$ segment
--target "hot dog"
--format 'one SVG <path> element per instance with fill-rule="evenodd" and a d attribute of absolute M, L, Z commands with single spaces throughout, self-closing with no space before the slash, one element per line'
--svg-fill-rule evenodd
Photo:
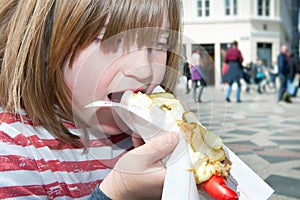
<path fill-rule="evenodd" d="M 222 147 L 223 143 L 222 139 L 217 135 L 209 131 L 203 126 L 192 112 L 186 112 L 178 99 L 173 94 L 164 92 L 147 95 L 140 92 L 134 92 L 128 91 L 123 95 L 124 97 L 120 102 L 128 105 L 139 105 L 150 109 L 153 105 L 157 106 L 164 111 L 167 117 L 173 119 L 174 121 L 180 128 L 188 145 L 191 164 L 192 168 L 186 170 L 194 172 L 196 184 L 198 185 L 199 190 L 203 190 L 213 198 L 217 200 L 227 199 L 228 200 L 235 200 L 239 198 L 236 193 L 226 185 L 226 180 L 230 172 L 231 163 Z"/>

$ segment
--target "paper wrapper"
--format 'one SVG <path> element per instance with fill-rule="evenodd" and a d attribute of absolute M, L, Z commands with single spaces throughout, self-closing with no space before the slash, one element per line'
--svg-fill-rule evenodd
<path fill-rule="evenodd" d="M 195 181 L 193 172 L 187 171 L 191 167 L 189 154 L 187 150 L 187 144 L 177 124 L 170 120 L 166 119 L 163 111 L 158 108 L 148 109 L 141 109 L 134 106 L 115 106 L 113 108 L 126 124 L 136 133 L 140 134 L 146 142 L 152 138 L 170 131 L 176 131 L 179 135 L 179 142 L 176 148 L 168 157 L 163 160 L 167 168 L 164 184 L 162 200 L 187 200 L 212 199 L 204 192 L 198 192 Z M 227 182 L 230 187 L 237 192 L 240 200 L 260 199 L 261 200 L 266 199 L 275 191 L 268 185 L 256 174 L 227 147 L 223 145 L 225 151 L 232 163 L 232 167 Z"/>
<path fill-rule="evenodd" d="M 227 147 L 223 144 L 223 148 L 228 156 L 228 157 L 232 162 L 231 170 L 230 171 L 230 175 L 228 178 L 227 182 L 229 186 L 237 192 L 240 200 L 251 200 L 258 199 L 263 200 L 267 199 L 271 196 L 274 191 L 271 187 L 267 184 L 251 169 L 241 160 Z"/>
<path fill-rule="evenodd" d="M 179 135 L 179 141 L 177 146 L 170 156 L 164 159 L 163 161 L 166 166 L 167 170 L 164 185 L 162 197 L 163 200 L 172 200 L 176 199 L 183 200 L 198 200 L 199 196 L 196 185 L 193 172 L 187 170 L 191 168 L 190 159 L 187 149 L 187 144 L 179 128 L 176 123 L 172 120 L 166 120 L 165 117 L 164 112 L 158 108 L 153 108 L 152 110 L 144 109 L 146 110 L 141 110 L 135 107 L 128 106 L 127 109 L 124 107 L 115 107 L 114 109 L 117 113 L 128 126 L 135 132 L 141 135 L 146 142 L 152 138 L 157 136 L 172 131 L 176 131 Z"/>

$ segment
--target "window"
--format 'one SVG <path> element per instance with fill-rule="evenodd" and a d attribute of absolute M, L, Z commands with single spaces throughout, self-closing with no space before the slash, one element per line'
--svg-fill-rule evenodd
<path fill-rule="evenodd" d="M 210 0 L 197 0 L 197 16 L 200 17 L 210 16 Z"/>
<path fill-rule="evenodd" d="M 257 3 L 258 4 L 257 9 L 258 16 L 270 16 L 270 0 L 258 0 Z"/>
<path fill-rule="evenodd" d="M 233 15 L 237 15 L 237 0 L 225 0 L 225 15 L 228 16 Z"/>

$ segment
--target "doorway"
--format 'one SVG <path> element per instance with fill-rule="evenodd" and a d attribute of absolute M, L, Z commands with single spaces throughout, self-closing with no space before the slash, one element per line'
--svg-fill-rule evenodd
<path fill-rule="evenodd" d="M 266 67 L 270 67 L 272 64 L 272 43 L 257 43 L 257 55 L 263 62 Z"/>

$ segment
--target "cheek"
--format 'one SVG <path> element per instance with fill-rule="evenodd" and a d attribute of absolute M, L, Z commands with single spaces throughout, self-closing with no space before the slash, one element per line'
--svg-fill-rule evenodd
<path fill-rule="evenodd" d="M 87 65 L 91 65 L 91 62 L 96 63 L 97 63 L 97 61 L 93 55 L 97 48 L 93 43 L 86 48 L 80 52 L 80 54 L 76 57 L 71 66 L 70 67 L 68 62 L 66 66 L 65 65 L 65 69 L 64 78 L 66 83 L 70 89 L 73 94 L 74 94 L 77 88 L 80 87 L 84 86 L 87 82 L 88 79 L 92 80 L 94 79 L 93 74 L 90 73 L 90 69 L 88 69 Z"/>
<path fill-rule="evenodd" d="M 154 77 L 154 82 L 159 83 L 161 83 L 164 77 L 166 70 L 166 66 L 157 66 L 159 67 L 155 67 L 157 68 L 153 70 L 157 71 L 153 74 L 155 74 Z"/>
<path fill-rule="evenodd" d="M 99 46 L 93 43 L 88 47 L 82 51 L 79 55 L 74 61 L 73 65 L 69 69 L 66 65 L 64 77 L 67 85 L 71 91 L 73 96 L 82 104 L 86 104 L 96 99 L 103 99 L 105 96 L 105 89 L 110 82 L 110 76 L 107 75 L 108 70 L 110 61 L 100 52 Z"/>
<path fill-rule="evenodd" d="M 163 79 L 166 71 L 167 66 L 167 53 L 165 52 L 158 52 L 152 56 L 152 60 L 155 61 L 152 63 L 154 75 L 154 82 L 160 83 Z"/>

